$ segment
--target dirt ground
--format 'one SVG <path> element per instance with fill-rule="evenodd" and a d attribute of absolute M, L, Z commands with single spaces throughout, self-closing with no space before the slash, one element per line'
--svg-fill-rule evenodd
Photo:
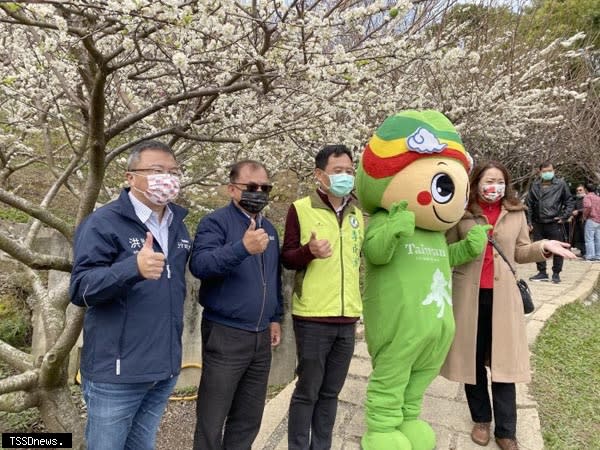
<path fill-rule="evenodd" d="M 158 433 L 156 443 L 156 450 L 185 450 L 192 449 L 194 428 L 195 428 L 196 418 L 195 410 L 196 400 L 191 401 L 169 401 L 161 422 Z"/>
<path fill-rule="evenodd" d="M 196 414 L 195 412 L 196 400 L 189 401 L 169 401 L 160 425 L 157 436 L 155 450 L 185 450 L 192 449 L 193 441 L 193 435 L 196 422 Z M 286 385 L 272 385 L 268 387 L 266 400 L 267 402 L 278 394 Z M 194 394 L 188 392 L 186 395 Z"/>

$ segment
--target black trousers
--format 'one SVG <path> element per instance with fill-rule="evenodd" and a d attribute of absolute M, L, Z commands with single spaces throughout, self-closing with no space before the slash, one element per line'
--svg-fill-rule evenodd
<path fill-rule="evenodd" d="M 562 241 L 566 241 L 564 226 L 553 221 L 553 223 L 533 223 L 533 240 L 538 241 L 544 239 L 548 239 Z M 562 271 L 564 257 L 553 255 L 553 262 L 552 271 L 557 274 Z M 535 263 L 539 272 L 546 272 L 546 261 L 544 261 Z"/>
<path fill-rule="evenodd" d="M 194 450 L 249 450 L 259 431 L 264 408 L 271 361 L 270 329 L 260 332 L 251 332 L 226 326 L 203 319 L 201 324 L 202 344 L 202 371 L 196 408 L 197 421 L 194 436 Z"/>
<path fill-rule="evenodd" d="M 573 232 L 572 234 L 573 238 L 571 243 L 573 247 L 579 248 L 582 256 L 585 255 L 585 248 L 584 227 L 584 223 L 582 219 L 578 216 L 572 221 L 571 225 L 573 228 Z"/>
<path fill-rule="evenodd" d="M 355 324 L 338 324 L 313 322 L 294 319 L 294 327 L 296 342 L 298 363 L 297 370 L 298 380 L 290 403 L 288 427 L 288 450 L 327 450 L 331 448 L 333 426 L 336 418 L 338 397 L 346 379 L 355 344 Z"/>
<path fill-rule="evenodd" d="M 492 422 L 492 406 L 489 399 L 487 372 L 485 362 L 494 358 L 491 354 L 492 332 L 492 289 L 481 289 L 479 296 L 479 307 L 476 358 L 476 385 L 465 384 L 465 391 L 469 408 L 473 422 Z M 492 394 L 493 412 L 495 424 L 495 436 L 499 438 L 509 438 L 514 439 L 516 435 L 516 422 L 517 418 L 516 405 L 516 391 L 514 383 L 502 383 L 492 382 Z"/>

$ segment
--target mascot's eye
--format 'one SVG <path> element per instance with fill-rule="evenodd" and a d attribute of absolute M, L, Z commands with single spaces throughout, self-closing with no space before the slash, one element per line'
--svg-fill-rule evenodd
<path fill-rule="evenodd" d="M 435 202 L 442 204 L 448 203 L 452 198 L 454 194 L 455 188 L 454 184 L 451 178 L 447 174 L 443 173 L 439 173 L 433 177 L 431 185 L 431 190 L 432 196 Z"/>

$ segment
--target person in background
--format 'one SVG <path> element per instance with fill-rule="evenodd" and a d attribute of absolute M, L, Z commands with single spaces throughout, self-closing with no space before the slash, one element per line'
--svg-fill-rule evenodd
<path fill-rule="evenodd" d="M 600 261 L 600 197 L 596 193 L 596 186 L 590 183 L 587 187 L 588 192 L 583 199 L 583 217 L 585 221 L 585 227 L 584 231 L 585 237 L 585 244 L 586 250 L 585 259 L 589 261 Z"/>
<path fill-rule="evenodd" d="M 327 145 L 315 157 L 315 177 L 319 186 L 314 193 L 294 202 L 290 207 L 287 216 L 282 254 L 282 262 L 285 267 L 296 271 L 296 280 L 292 300 L 292 310 L 297 351 L 297 383 L 290 403 L 288 427 L 288 450 L 323 450 L 331 448 L 333 428 L 336 416 L 338 397 L 346 379 L 355 344 L 355 328 L 362 311 L 359 282 L 360 251 L 364 235 L 364 223 L 362 214 L 351 194 L 354 184 L 354 169 L 351 151 L 345 145 Z"/>
<path fill-rule="evenodd" d="M 266 397 L 268 379 L 271 363 L 271 347 L 279 345 L 281 337 L 281 321 L 283 312 L 278 236 L 275 227 L 260 213 L 267 204 L 272 187 L 266 168 L 258 161 L 244 160 L 232 165 L 227 191 L 231 199 L 230 204 L 203 217 L 198 224 L 189 265 L 191 273 L 201 280 L 199 300 L 204 309 L 201 327 L 203 364 L 196 410 L 197 419 L 193 448 L 197 450 L 249 450 L 259 431 Z"/>
<path fill-rule="evenodd" d="M 569 233 L 570 237 L 569 241 L 571 245 L 579 250 L 581 257 L 585 256 L 584 222 L 583 215 L 583 199 L 588 192 L 583 184 L 579 184 L 576 188 L 574 199 L 574 203 L 575 203 L 572 215 L 569 219 Z"/>
<path fill-rule="evenodd" d="M 525 201 L 527 208 L 527 221 L 530 231 L 533 231 L 533 240 L 550 239 L 561 241 L 566 241 L 564 224 L 571 216 L 574 206 L 574 202 L 567 184 L 564 180 L 555 176 L 554 168 L 551 162 L 547 161 L 540 164 L 539 169 L 539 177 L 532 184 Z M 556 253 L 553 258 L 552 273 L 552 282 L 561 283 L 560 274 L 563 264 L 563 257 Z M 536 263 L 538 273 L 528 278 L 533 281 L 548 281 L 546 260 Z"/>
<path fill-rule="evenodd" d="M 515 382 L 530 382 L 529 356 L 522 300 L 515 278 L 508 265 L 488 242 L 484 255 L 466 264 L 454 268 L 452 281 L 453 307 L 456 324 L 455 338 L 440 374 L 450 380 L 465 383 L 466 398 L 474 425 L 471 432 L 471 439 L 480 446 L 487 446 L 489 439 L 493 413 L 495 425 L 494 433 L 496 442 L 502 450 L 519 450 L 516 435 L 517 416 Z M 470 195 L 465 214 L 459 223 L 447 232 L 447 238 L 450 243 L 463 239 L 475 224 L 493 224 L 490 234 L 512 265 L 544 260 L 552 254 L 570 258 L 576 258 L 567 248 L 569 244 L 553 240 L 541 240 L 531 244 L 523 205 L 514 194 L 508 172 L 502 164 L 492 161 L 475 167 L 470 178 Z M 490 369 L 492 398 L 490 403 L 486 365 Z"/>
<path fill-rule="evenodd" d="M 82 391 L 87 406 L 86 441 L 88 450 L 153 449 L 159 423 L 180 371 L 182 354 L 183 306 L 186 293 L 185 270 L 190 250 L 190 239 L 183 220 L 188 211 L 172 203 L 179 193 L 181 172 L 172 150 L 165 143 L 150 140 L 136 144 L 129 157 L 126 175 L 130 187 L 123 190 L 118 199 L 98 209 L 87 217 L 77 228 L 74 243 L 74 264 L 71 276 L 70 293 L 72 303 L 86 308 L 83 329 L 83 346 L 81 359 Z"/>

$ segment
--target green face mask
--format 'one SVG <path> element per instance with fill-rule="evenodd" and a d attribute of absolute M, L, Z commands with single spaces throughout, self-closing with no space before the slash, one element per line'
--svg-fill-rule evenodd
<path fill-rule="evenodd" d="M 542 180 L 547 181 L 549 181 L 553 179 L 554 177 L 554 172 L 552 171 L 548 172 L 545 172 L 541 173 L 541 176 Z"/>

